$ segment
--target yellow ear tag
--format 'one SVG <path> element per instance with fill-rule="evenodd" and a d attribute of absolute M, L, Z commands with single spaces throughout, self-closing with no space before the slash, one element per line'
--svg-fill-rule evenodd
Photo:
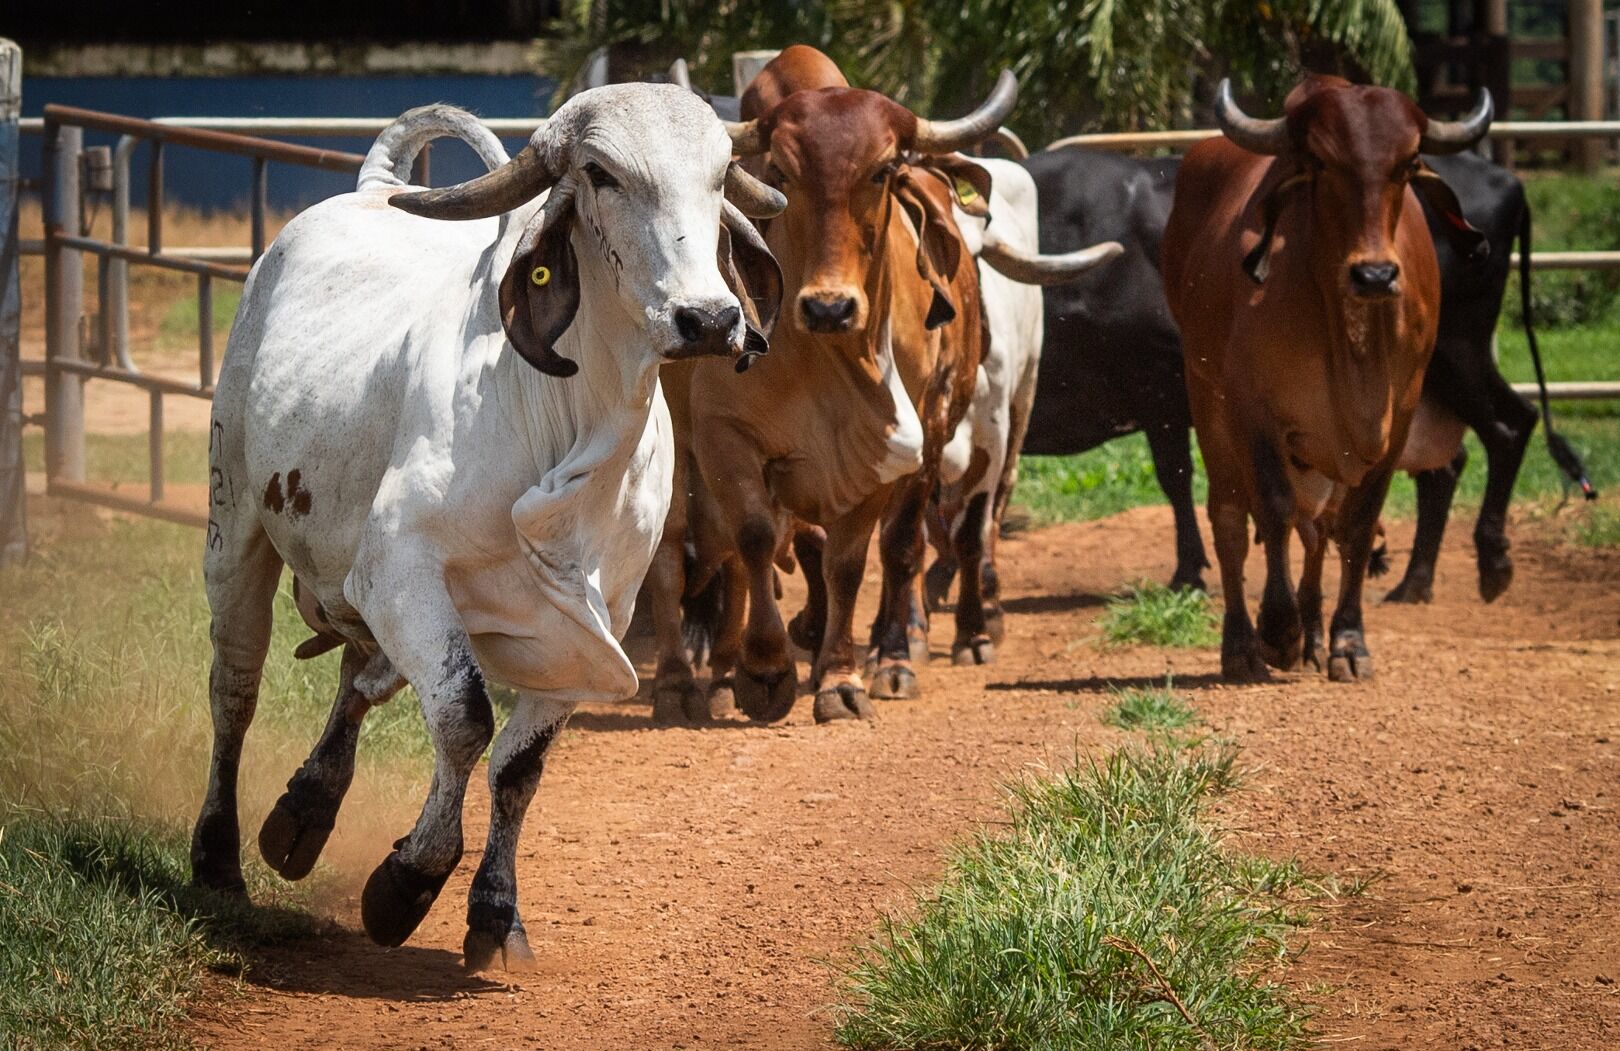
<path fill-rule="evenodd" d="M 549 268 L 544 266 L 537 266 L 531 271 L 530 278 L 532 283 L 536 286 L 544 286 L 548 284 L 551 278 L 551 274 Z"/>
<path fill-rule="evenodd" d="M 968 204 L 978 197 L 977 192 L 973 185 L 965 179 L 957 178 L 955 181 L 955 187 L 958 198 L 964 204 Z"/>

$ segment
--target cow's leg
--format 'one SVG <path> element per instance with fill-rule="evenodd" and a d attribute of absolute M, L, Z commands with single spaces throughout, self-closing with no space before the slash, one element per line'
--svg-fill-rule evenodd
<path fill-rule="evenodd" d="M 823 555 L 826 542 L 826 532 L 819 527 L 800 523 L 795 528 L 793 542 L 794 553 L 806 583 L 807 593 L 806 605 L 789 621 L 788 632 L 792 642 L 814 656 L 820 649 L 825 633 L 827 617 L 827 591 L 824 578 Z"/>
<path fill-rule="evenodd" d="M 1258 498 L 1255 502 L 1255 515 L 1266 558 L 1266 576 L 1257 626 L 1260 654 L 1268 665 L 1283 670 L 1292 669 L 1299 661 L 1303 646 L 1303 628 L 1291 578 L 1289 543 L 1293 532 L 1294 495 L 1281 460 L 1273 446 L 1263 441 L 1256 445 L 1254 452 L 1254 473 Z"/>
<path fill-rule="evenodd" d="M 364 587 L 355 586 L 354 603 L 395 666 L 418 693 L 436 758 L 430 791 L 413 829 L 372 873 L 364 889 L 361 904 L 363 925 L 374 941 L 387 947 L 402 944 L 421 922 L 463 854 L 462 810 L 469 774 L 493 736 L 493 712 L 482 675 L 456 610 L 441 585 L 429 584 L 442 579 L 442 566 L 429 557 L 406 562 L 402 551 L 387 572 L 368 573 Z M 368 557 L 364 543 L 357 559 Z"/>
<path fill-rule="evenodd" d="M 994 660 L 994 644 L 988 630 L 984 591 L 986 534 L 991 524 L 990 508 L 991 492 L 987 488 L 973 494 L 968 500 L 955 531 L 954 542 L 960 574 L 959 593 L 955 608 L 955 635 L 952 646 L 952 662 L 957 665 L 987 664 Z"/>
<path fill-rule="evenodd" d="M 924 573 L 924 601 L 930 613 L 944 608 L 959 567 L 956 559 L 954 535 L 951 525 L 957 519 L 958 507 L 942 506 L 936 501 L 931 505 L 927 531 L 927 539 L 934 552 L 934 559 Z"/>
<path fill-rule="evenodd" d="M 928 487 L 921 472 L 899 483 L 881 525 L 879 547 L 883 571 L 883 594 L 871 636 L 876 649 L 870 692 L 875 698 L 910 699 L 921 694 L 912 663 L 927 660 L 926 626 L 920 622 L 922 601 L 917 585 L 923 558 L 922 516 L 926 509 Z"/>
<path fill-rule="evenodd" d="M 751 719 L 770 723 L 788 716 L 794 703 L 797 686 L 795 666 L 775 594 L 774 557 L 778 542 L 777 524 L 768 509 L 761 505 L 744 515 L 735 540 L 748 585 L 748 608 L 739 661 L 736 666 L 734 691 L 737 707 Z"/>
<path fill-rule="evenodd" d="M 855 604 L 864 575 L 867 553 L 873 531 L 880 516 L 886 494 L 879 494 L 828 527 L 824 563 L 828 600 L 828 616 L 826 634 L 813 671 L 815 691 L 814 714 L 818 722 L 852 718 L 871 718 L 875 713 L 858 669 L 853 631 Z"/>
<path fill-rule="evenodd" d="M 1209 564 L 1202 541 L 1194 503 L 1192 486 L 1194 470 L 1189 429 L 1172 422 L 1146 427 L 1145 432 L 1148 441 L 1158 483 L 1172 508 L 1175 526 L 1176 548 L 1176 566 L 1170 584 L 1171 588 L 1206 589 L 1202 571 Z"/>
<path fill-rule="evenodd" d="M 1401 603 L 1427 603 L 1432 601 L 1432 590 L 1436 566 L 1456 487 L 1468 458 L 1466 447 L 1462 447 L 1448 466 L 1415 473 L 1417 497 L 1417 525 L 1413 548 L 1403 580 L 1386 595 L 1386 601 Z"/>
<path fill-rule="evenodd" d="M 247 512 L 210 520 L 203 572 L 211 611 L 212 666 L 208 685 L 214 735 L 209 776 L 204 800 L 194 830 L 191 848 L 192 879 L 199 885 L 236 894 L 247 893 L 241 869 L 237 785 L 243 741 L 255 712 L 263 665 L 269 650 L 274 598 L 283 563 L 255 517 Z"/>
<path fill-rule="evenodd" d="M 1513 488 L 1538 418 L 1535 410 L 1514 392 L 1504 378 L 1493 370 L 1490 382 L 1492 412 L 1481 420 L 1464 415 L 1464 422 L 1474 429 L 1484 447 L 1487 458 L 1487 482 L 1474 532 L 1481 598 L 1489 603 L 1505 592 L 1512 582 L 1513 568 L 1506 531 L 1507 516 Z"/>
<path fill-rule="evenodd" d="M 749 582 L 739 563 L 734 558 L 724 563 L 716 570 L 723 593 L 720 619 L 711 648 L 710 661 L 711 678 L 708 693 L 711 714 L 723 714 L 736 710 L 735 671 L 741 651 L 748 597 Z"/>
<path fill-rule="evenodd" d="M 468 895 L 468 930 L 464 940 L 464 964 L 469 971 L 486 970 L 499 952 L 505 970 L 530 970 L 535 962 L 518 909 L 516 866 L 516 851 L 524 817 L 538 786 L 547 753 L 573 709 L 573 705 L 545 698 L 522 696 L 497 739 L 490 758 L 488 774 L 491 808 L 486 848 Z"/>
<path fill-rule="evenodd" d="M 1373 674 L 1373 665 L 1365 642 L 1362 609 L 1362 596 L 1365 576 L 1379 518 L 1393 471 L 1390 466 L 1377 469 L 1348 494 L 1336 517 L 1334 536 L 1339 550 L 1341 569 L 1339 597 L 1330 628 L 1329 676 L 1332 681 L 1352 681 L 1370 679 Z"/>
<path fill-rule="evenodd" d="M 1323 646 L 1322 593 L 1321 578 L 1328 539 L 1328 522 L 1324 516 L 1315 520 L 1298 522 L 1298 530 L 1304 551 L 1304 558 L 1297 599 L 1303 631 L 1302 662 L 1319 672 L 1324 671 L 1326 658 Z"/>
<path fill-rule="evenodd" d="M 684 516 L 673 505 L 647 575 L 647 581 L 658 651 L 658 662 L 652 689 L 653 719 L 659 725 L 706 724 L 711 716 L 708 701 L 696 680 L 683 638 L 681 601 L 686 585 Z M 680 495 L 684 487 L 677 486 L 675 492 Z"/>
<path fill-rule="evenodd" d="M 386 701 L 404 685 L 385 655 L 378 651 L 368 655 L 355 643 L 344 645 L 337 695 L 323 734 L 261 826 L 259 841 L 260 853 L 271 868 L 288 880 L 300 880 L 311 871 L 333 829 L 341 803 L 352 782 L 360 726 L 368 709 Z"/>

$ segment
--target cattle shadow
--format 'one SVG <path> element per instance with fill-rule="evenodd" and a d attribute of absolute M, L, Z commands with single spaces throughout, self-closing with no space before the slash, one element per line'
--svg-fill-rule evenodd
<path fill-rule="evenodd" d="M 502 991 L 508 983 L 467 972 L 459 952 L 410 945 L 390 949 L 378 946 L 362 933 L 334 926 L 318 938 L 270 948 L 252 954 L 242 980 L 247 984 L 269 991 L 291 994 L 337 995 L 352 998 L 404 1003 L 434 1003 L 451 1001 L 465 995 Z"/>
<path fill-rule="evenodd" d="M 1116 596 L 1086 592 L 1063 594 L 1041 594 L 1010 597 L 1002 600 L 1004 612 L 1016 614 L 1039 614 L 1068 612 L 1078 610 L 1104 607 Z"/>
<path fill-rule="evenodd" d="M 986 691 L 1012 692 L 1052 691 L 1066 693 L 1085 693 L 1104 694 L 1114 690 L 1164 688 L 1168 679 L 1173 686 L 1195 689 L 1220 685 L 1223 681 L 1219 673 L 1186 674 L 1168 672 L 1154 675 L 1124 676 L 1094 676 L 1079 678 L 1044 680 L 1030 679 L 986 683 Z"/>
<path fill-rule="evenodd" d="M 633 702 L 622 709 L 602 710 L 576 710 L 568 720 L 568 729 L 592 732 L 619 732 L 641 730 L 678 731 L 684 729 L 693 729 L 705 732 L 714 732 L 732 730 L 761 730 L 765 725 L 748 721 L 740 717 L 719 718 L 709 723 L 694 727 L 662 726 L 653 721 L 650 702 Z"/>

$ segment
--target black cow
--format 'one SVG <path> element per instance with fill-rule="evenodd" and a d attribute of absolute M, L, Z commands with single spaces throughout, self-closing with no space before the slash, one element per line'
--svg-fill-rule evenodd
<path fill-rule="evenodd" d="M 1027 454 L 1073 454 L 1141 429 L 1147 436 L 1159 482 L 1175 515 L 1177 556 L 1172 586 L 1203 587 L 1202 569 L 1208 565 L 1193 506 L 1190 425 L 1179 338 L 1165 301 L 1157 257 L 1179 162 L 1175 159 L 1140 160 L 1102 151 L 1068 149 L 1037 154 L 1026 161 L 1039 193 L 1041 252 L 1066 252 L 1110 238 L 1125 245 L 1126 256 L 1078 282 L 1045 289 L 1045 340 L 1035 401 L 1023 450 Z M 1537 414 L 1501 377 L 1491 352 L 1515 236 L 1522 242 L 1525 325 L 1538 377 L 1543 377 L 1529 309 L 1530 216 L 1521 185 L 1512 174 L 1471 154 L 1425 158 L 1456 191 L 1468 220 L 1488 236 L 1491 254 L 1483 261 L 1462 259 L 1437 227 L 1438 217 L 1426 209 L 1444 280 L 1437 347 L 1425 380 L 1424 397 L 1473 428 L 1488 452 L 1488 482 L 1475 533 L 1482 596 L 1489 602 L 1506 588 L 1513 572 L 1505 532 L 1507 505 Z M 1448 467 L 1418 473 L 1419 513 L 1416 542 L 1406 576 L 1389 597 L 1398 601 L 1429 601 L 1438 549 L 1466 452 L 1460 447 Z M 1592 497 L 1579 457 L 1551 430 L 1543 386 L 1542 415 L 1547 417 L 1549 448 L 1562 469 Z"/>

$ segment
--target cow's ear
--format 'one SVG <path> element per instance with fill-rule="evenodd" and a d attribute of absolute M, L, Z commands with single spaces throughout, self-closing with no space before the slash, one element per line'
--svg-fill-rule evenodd
<path fill-rule="evenodd" d="M 1411 180 L 1411 186 L 1442 220 L 1442 227 L 1455 248 L 1465 260 L 1479 261 L 1488 257 L 1490 250 L 1489 242 L 1483 233 L 1468 222 L 1456 194 L 1439 174 L 1425 164 L 1421 164 Z"/>
<path fill-rule="evenodd" d="M 1280 211 L 1290 193 L 1310 183 L 1311 175 L 1305 172 L 1297 172 L 1272 183 L 1269 189 L 1265 189 L 1259 205 L 1261 214 L 1262 228 L 1260 240 L 1256 245 L 1242 260 L 1242 268 L 1255 284 L 1263 284 L 1269 274 L 1269 253 Z"/>
<path fill-rule="evenodd" d="M 576 374 L 579 364 L 556 353 L 555 344 L 574 320 L 580 301 L 578 266 L 569 240 L 575 208 L 571 187 L 555 186 L 542 209 L 522 235 L 498 290 L 503 326 L 514 349 L 533 367 L 549 376 L 566 377 Z"/>
<path fill-rule="evenodd" d="M 977 218 L 988 218 L 992 183 L 991 172 L 970 158 L 958 153 L 937 155 L 928 155 L 922 162 L 924 166 L 934 170 L 943 177 L 954 193 L 957 205 L 966 213 Z"/>
<path fill-rule="evenodd" d="M 745 371 L 754 359 L 768 351 L 768 339 L 779 315 L 785 284 L 778 263 L 753 224 L 736 206 L 727 201 L 723 203 L 717 259 L 721 273 L 741 304 L 745 317 L 746 332 L 743 352 L 736 365 L 737 371 Z"/>
<path fill-rule="evenodd" d="M 895 178 L 894 189 L 896 198 L 905 209 L 917 230 L 918 244 L 916 263 L 919 274 L 932 288 L 933 294 L 924 326 L 930 330 L 938 328 L 956 319 L 957 310 L 949 295 L 946 283 L 955 273 L 960 261 L 962 245 L 945 210 L 909 171 L 903 169 Z"/>

